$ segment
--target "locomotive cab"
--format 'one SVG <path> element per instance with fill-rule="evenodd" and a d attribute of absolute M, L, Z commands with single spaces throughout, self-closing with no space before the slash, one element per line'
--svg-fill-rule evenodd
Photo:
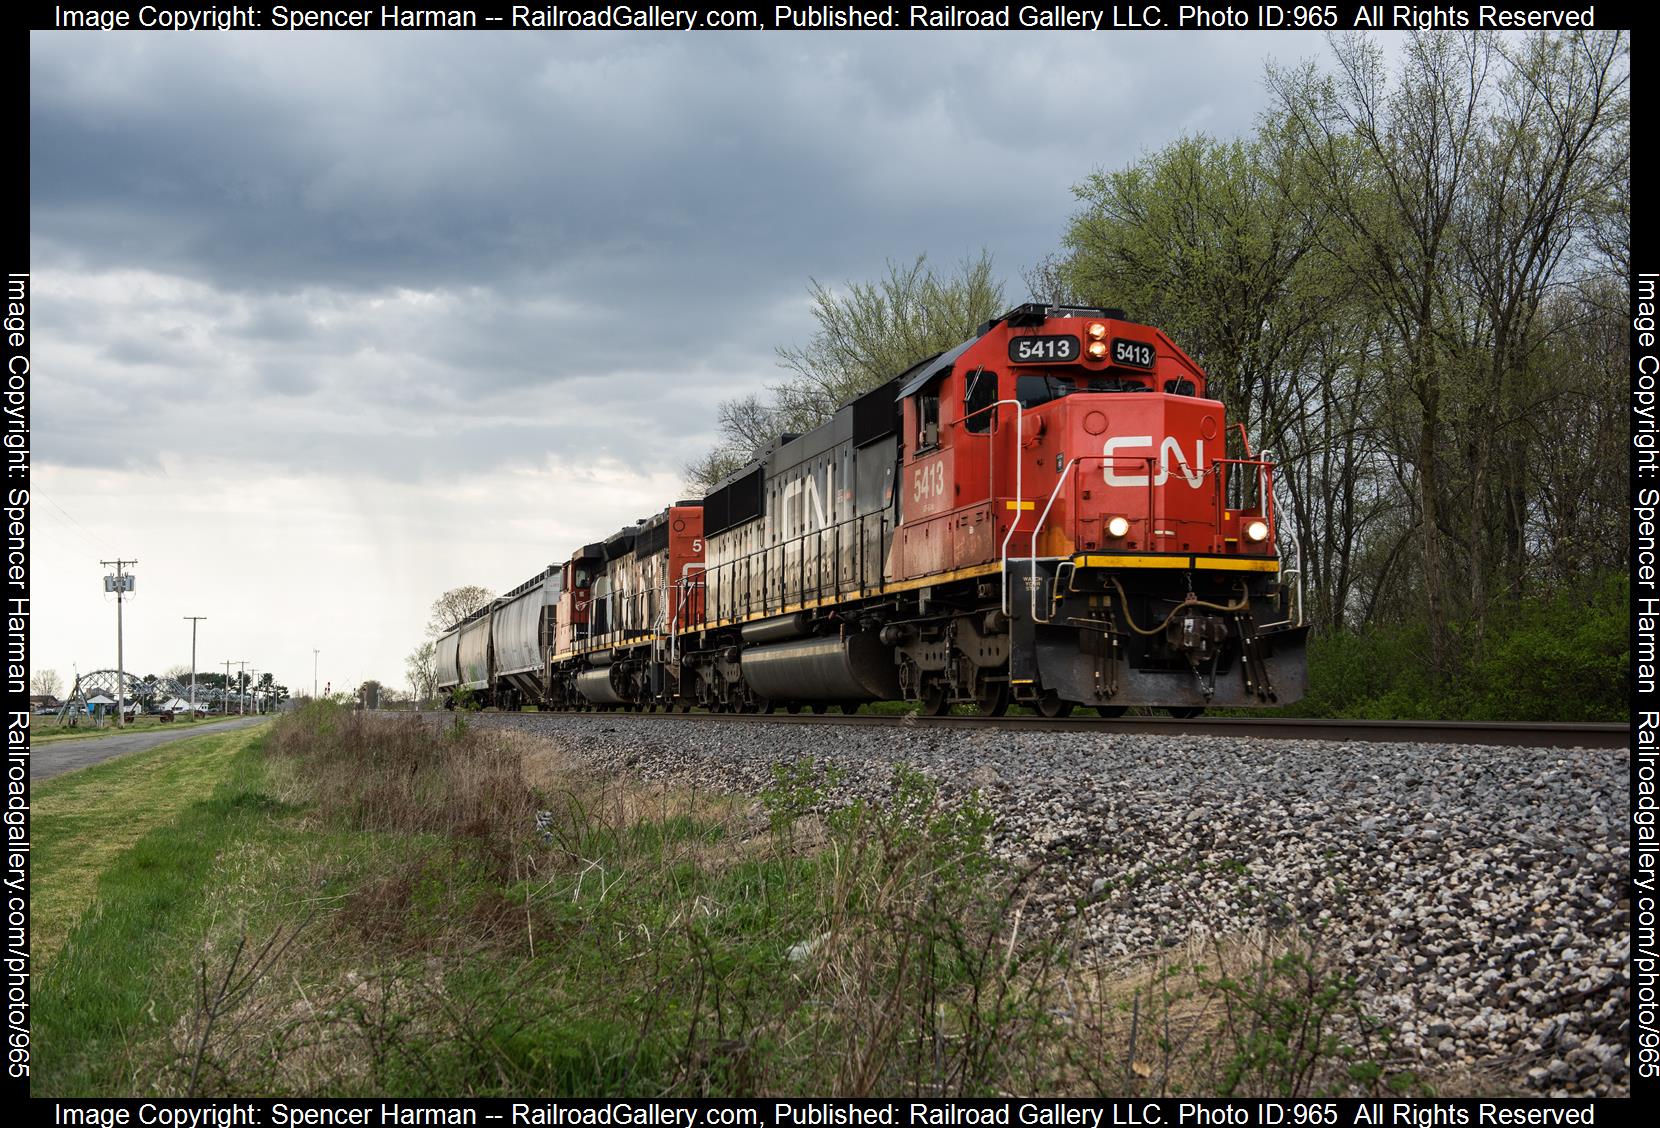
<path fill-rule="evenodd" d="M 590 544 L 574 553 L 564 570 L 563 586 L 558 599 L 556 616 L 555 651 L 561 653 L 573 651 L 589 636 L 592 586 L 604 563 L 601 544 Z"/>

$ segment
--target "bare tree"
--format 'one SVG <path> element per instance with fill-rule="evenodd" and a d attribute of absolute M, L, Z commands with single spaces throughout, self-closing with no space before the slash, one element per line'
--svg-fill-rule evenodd
<path fill-rule="evenodd" d="M 436 642 L 429 640 L 417 646 L 406 658 L 406 675 L 417 703 L 424 706 L 432 701 L 436 692 Z"/>
<path fill-rule="evenodd" d="M 1051 253 L 1021 271 L 1021 277 L 1031 301 L 1056 305 L 1084 305 L 1088 302 L 1073 289 L 1070 271 L 1070 256 L 1063 253 Z"/>
<path fill-rule="evenodd" d="M 31 673 L 30 684 L 32 693 L 38 696 L 50 696 L 55 697 L 63 687 L 62 679 L 55 669 L 42 669 Z"/>
<path fill-rule="evenodd" d="M 495 597 L 488 589 L 475 585 L 467 585 L 446 591 L 432 602 L 427 630 L 429 637 L 438 638 L 471 614 L 490 603 Z"/>
<path fill-rule="evenodd" d="M 1332 38 L 1337 74 L 1270 69 L 1269 80 L 1289 135 L 1306 159 L 1324 207 L 1339 221 L 1327 228 L 1341 239 L 1331 245 L 1332 258 L 1372 299 L 1393 330 L 1401 354 L 1395 384 L 1416 407 L 1413 463 L 1432 669 L 1440 678 L 1449 674 L 1450 662 L 1439 441 L 1444 427 L 1444 399 L 1450 361 L 1444 314 L 1457 258 L 1457 225 L 1461 199 L 1483 130 L 1483 101 L 1494 54 L 1494 39 L 1476 34 L 1418 33 L 1404 43 L 1399 71 L 1392 79 L 1378 41 L 1357 33 Z"/>
<path fill-rule="evenodd" d="M 1564 36 L 1535 36 L 1501 47 L 1508 68 L 1496 84 L 1496 104 L 1473 162 L 1457 232 L 1465 277 L 1462 282 L 1476 311 L 1477 353 L 1486 374 L 1460 406 L 1467 506 L 1464 532 L 1473 623 L 1478 639 L 1487 614 L 1490 556 L 1498 554 L 1506 595 L 1521 596 L 1528 501 L 1527 422 L 1553 390 L 1531 378 L 1530 356 L 1542 345 L 1539 314 L 1547 295 L 1577 273 L 1566 264 L 1577 235 L 1595 236 L 1606 194 L 1610 142 L 1617 151 L 1628 115 L 1625 35 L 1578 33 Z"/>

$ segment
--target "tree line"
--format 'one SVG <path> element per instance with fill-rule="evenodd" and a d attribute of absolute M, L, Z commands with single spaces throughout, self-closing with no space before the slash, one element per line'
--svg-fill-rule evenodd
<path fill-rule="evenodd" d="M 197 689 L 201 692 L 212 690 L 246 694 L 257 691 L 261 698 L 270 700 L 273 704 L 280 703 L 290 697 L 288 687 L 275 683 L 273 674 L 267 672 L 256 677 L 244 671 L 228 676 L 206 670 L 196 670 L 194 676 Z M 55 668 L 46 668 L 30 672 L 30 688 L 33 695 L 43 697 L 57 697 L 61 693 L 74 691 Z M 188 691 L 193 673 L 188 665 L 176 665 L 166 669 L 160 677 L 153 673 L 140 676 L 139 681 L 152 685 L 165 678 L 171 679 Z"/>

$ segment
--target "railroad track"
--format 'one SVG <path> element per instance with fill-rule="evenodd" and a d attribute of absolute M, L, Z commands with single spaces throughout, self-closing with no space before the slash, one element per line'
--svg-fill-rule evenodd
<path fill-rule="evenodd" d="M 1126 717 L 1110 719 L 1084 716 L 1056 719 L 1028 716 L 989 718 L 961 715 L 930 717 L 914 714 L 844 714 L 834 711 L 824 714 L 640 713 L 617 714 L 667 723 L 697 723 L 720 722 L 879 727 L 899 725 L 939 729 L 1001 728 L 1013 732 L 1092 732 L 1187 736 L 1242 737 L 1328 741 L 1434 743 L 1539 747 L 1629 748 L 1631 744 L 1630 725 L 1615 723 L 1397 721 L 1253 717 L 1206 717 L 1187 719 L 1160 717 Z M 601 718 L 604 713 L 549 714 Z"/>

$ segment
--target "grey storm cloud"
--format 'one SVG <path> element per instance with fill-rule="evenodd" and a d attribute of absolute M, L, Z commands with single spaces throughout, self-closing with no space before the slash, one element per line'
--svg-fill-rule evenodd
<path fill-rule="evenodd" d="M 1019 301 L 1018 271 L 1055 248 L 1072 205 L 1070 185 L 1195 129 L 1226 135 L 1248 129 L 1262 100 L 1261 47 L 1295 58 L 1319 51 L 1318 39 L 1208 35 L 879 34 L 96 35 L 31 36 L 31 220 L 42 333 L 75 342 L 55 358 L 65 379 L 39 393 L 38 424 L 52 431 L 80 428 L 50 453 L 79 465 L 142 466 L 170 422 L 256 417 L 258 429 L 196 436 L 221 455 L 398 477 L 426 464 L 410 446 L 444 436 L 451 465 L 472 458 L 482 467 L 533 460 L 553 444 L 577 454 L 636 444 L 639 464 L 656 471 L 678 465 L 708 442 L 716 401 L 779 378 L 772 350 L 810 335 L 806 282 L 868 278 L 923 251 L 942 267 L 987 248 Z M 57 287 L 53 268 L 82 279 L 134 274 L 185 283 L 112 296 L 109 286 Z M 86 426 L 86 395 L 129 393 L 121 426 Z"/>
<path fill-rule="evenodd" d="M 157 670 L 189 656 L 180 615 L 208 614 L 205 645 L 307 686 L 320 647 L 322 681 L 395 680 L 434 594 L 463 583 L 510 584 L 673 499 L 683 465 L 711 443 L 718 401 L 780 379 L 774 348 L 811 340 L 807 283 L 871 279 L 922 252 L 943 269 L 986 249 L 1018 303 L 1020 270 L 1056 248 L 1074 204 L 1071 185 L 1196 130 L 1227 137 L 1249 129 L 1263 102 L 1262 52 L 1290 61 L 1322 52 L 1319 37 L 1170 34 L 68 34 L 35 32 L 30 37 L 29 176 L 34 335 L 32 420 L 39 521 L 35 599 L 42 665 L 91 670 L 115 661 L 107 607 L 93 602 L 104 557 L 139 557 L 143 598 L 128 610 L 128 661 Z"/>

